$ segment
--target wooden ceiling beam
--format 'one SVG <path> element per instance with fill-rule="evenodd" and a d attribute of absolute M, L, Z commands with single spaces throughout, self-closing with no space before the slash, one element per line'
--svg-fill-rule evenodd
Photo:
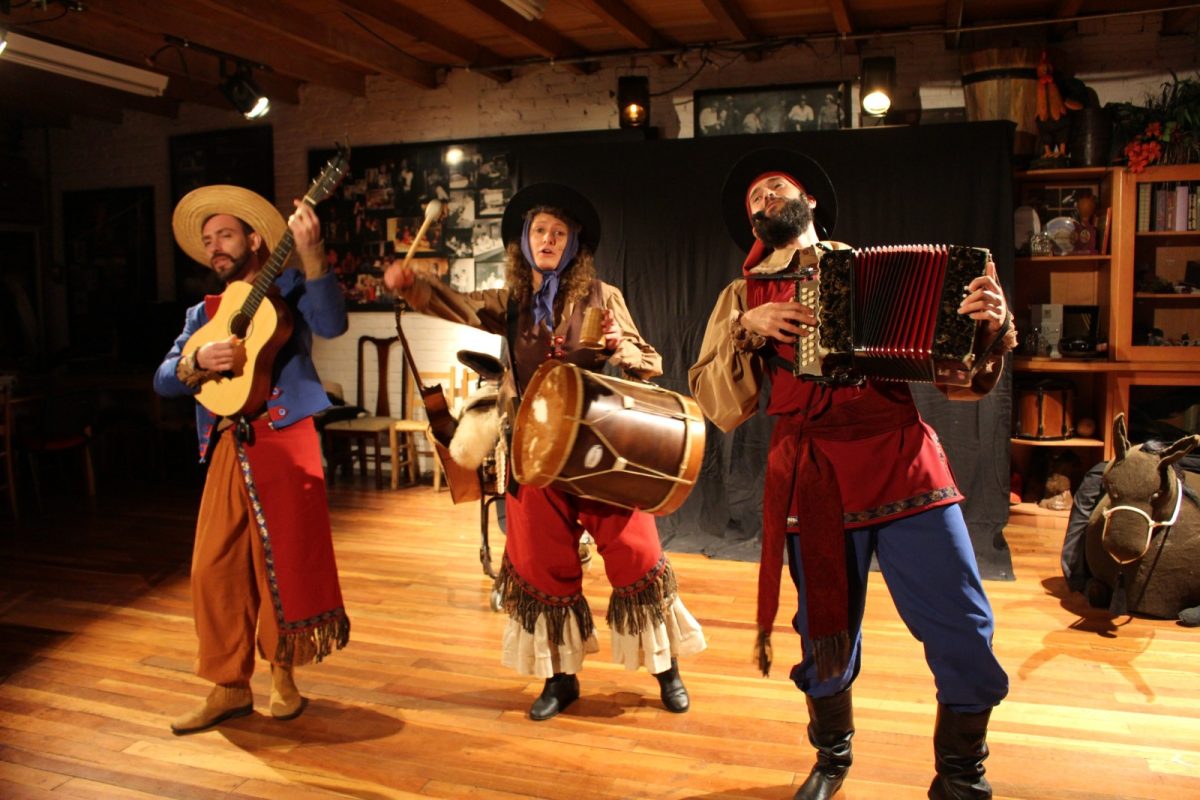
<path fill-rule="evenodd" d="M 141 29 L 161 40 L 164 34 L 205 45 L 244 59 L 269 66 L 275 73 L 337 90 L 355 97 L 365 96 L 365 78 L 363 73 L 335 64 L 312 59 L 292 48 L 281 46 L 237 24 L 238 18 L 229 13 L 217 11 L 181 0 L 148 4 L 142 0 L 88 0 L 86 16 L 104 17 L 126 29 Z"/>
<path fill-rule="evenodd" d="M 636 48 L 651 50 L 663 50 L 678 47 L 678 43 L 657 31 L 639 15 L 621 0 L 577 0 L 580 4 L 599 18 Z M 664 67 L 673 63 L 669 57 L 659 54 L 653 59 Z"/>
<path fill-rule="evenodd" d="M 963 25 L 965 5 L 965 0 L 947 0 L 946 4 L 945 23 L 947 30 L 952 28 L 953 32 L 947 33 L 945 39 L 946 50 L 955 51 L 959 49 L 963 37 L 958 31 Z"/>
<path fill-rule="evenodd" d="M 438 86 L 437 71 L 434 67 L 366 35 L 334 28 L 322 21 L 270 0 L 197 0 L 200 4 L 221 11 L 231 12 L 240 15 L 243 23 L 276 35 L 283 36 L 301 45 L 333 57 L 339 61 L 356 64 L 376 72 L 391 76 L 425 89 L 432 89 Z"/>
<path fill-rule="evenodd" d="M 761 38 L 736 0 L 703 0 L 703 4 L 720 26 L 728 40 L 749 42 Z"/>
<path fill-rule="evenodd" d="M 1074 18 L 1079 14 L 1084 4 L 1084 0 L 1060 0 L 1053 13 L 1055 19 L 1065 20 Z M 1049 32 L 1051 40 L 1057 40 L 1061 39 L 1075 29 L 1076 23 L 1072 21 L 1057 24 L 1050 26 Z"/>
<path fill-rule="evenodd" d="M 506 30 L 540 55 L 550 59 L 575 59 L 588 55 L 585 51 L 575 43 L 541 22 L 528 20 L 498 0 L 466 0 L 466 2 L 504 27 Z M 566 63 L 565 67 L 578 74 L 585 74 L 593 70 L 581 63 Z"/>
<path fill-rule="evenodd" d="M 441 51 L 452 58 L 464 62 L 467 68 L 487 68 L 500 66 L 505 62 L 498 54 L 390 0 L 340 0 L 340 5 L 346 9 L 364 14 L 383 24 L 402 32 Z M 478 69 L 479 73 L 500 83 L 507 82 L 513 76 L 510 69 Z"/>
<path fill-rule="evenodd" d="M 843 37 L 848 37 L 854 33 L 854 25 L 844 0 L 827 0 L 827 4 L 837 32 Z M 842 38 L 843 51 L 849 54 L 854 54 L 859 52 L 857 40 L 848 38 Z"/>

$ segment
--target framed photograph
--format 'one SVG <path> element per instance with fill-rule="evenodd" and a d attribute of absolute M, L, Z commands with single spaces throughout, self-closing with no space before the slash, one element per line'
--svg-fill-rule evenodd
<path fill-rule="evenodd" d="M 414 267 L 466 291 L 476 286 L 474 258 L 478 253 L 503 259 L 499 227 L 504 207 L 513 194 L 515 174 L 503 142 L 454 145 L 399 145 L 356 148 L 352 169 L 336 194 L 316 208 L 325 233 L 326 259 L 339 277 L 350 311 L 371 311 L 391 308 L 392 298 L 381 289 L 381 276 L 391 260 L 404 257 L 412 250 Z M 429 227 L 419 241 L 415 238 L 424 220 L 426 205 L 435 198 L 447 204 L 447 216 Z M 332 151 L 309 152 L 310 169 L 317 170 L 332 155 Z M 486 193 L 486 209 L 481 209 L 480 193 Z"/>
<path fill-rule="evenodd" d="M 850 87 L 847 81 L 834 82 L 703 90 L 694 92 L 694 133 L 696 137 L 734 134 L 832 130 L 850 127 Z"/>
<path fill-rule="evenodd" d="M 500 231 L 503 212 L 516 189 L 521 153 L 556 143 L 588 141 L 644 141 L 645 131 L 607 130 L 409 144 L 403 143 L 355 147 L 347 174 L 335 193 L 315 208 L 324 232 L 325 259 L 340 280 L 349 311 L 389 311 L 395 303 L 391 295 L 380 290 L 380 280 L 389 263 L 412 252 L 415 266 L 460 289 L 503 286 L 505 252 Z M 416 240 L 428 205 L 435 198 L 445 204 L 446 215 Z M 308 151 L 309 175 L 317 175 L 336 151 L 327 148 Z M 249 166 L 273 164 L 269 148 L 265 158 L 248 148 L 255 155 Z M 270 144 L 270 128 L 266 128 L 265 143 Z M 274 188 L 268 169 L 266 186 Z M 200 163 L 196 153 L 187 164 Z"/>

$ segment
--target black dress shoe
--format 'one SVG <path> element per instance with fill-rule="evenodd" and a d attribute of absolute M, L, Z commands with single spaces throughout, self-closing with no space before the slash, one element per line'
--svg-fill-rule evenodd
<path fill-rule="evenodd" d="M 690 706 L 689 696 L 680 676 L 676 659 L 673 658 L 669 669 L 661 673 L 656 673 L 655 677 L 659 683 L 661 700 L 668 711 L 675 713 L 682 713 L 687 711 Z"/>
<path fill-rule="evenodd" d="M 579 683 L 575 674 L 557 673 L 552 677 L 546 680 L 541 695 L 535 700 L 530 709 L 529 715 L 532 720 L 542 721 L 555 716 L 565 709 L 579 697 Z"/>

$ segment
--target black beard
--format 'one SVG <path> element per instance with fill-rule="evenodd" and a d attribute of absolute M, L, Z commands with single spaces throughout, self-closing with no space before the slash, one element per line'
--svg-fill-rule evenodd
<path fill-rule="evenodd" d="M 758 238 L 768 247 L 776 249 L 786 246 L 806 231 L 813 221 L 812 209 L 804 199 L 790 199 L 785 201 L 777 213 L 770 216 L 761 211 L 751 216 L 753 230 Z"/>
<path fill-rule="evenodd" d="M 251 252 L 247 249 L 238 259 L 234 259 L 226 254 L 225 255 L 230 258 L 230 264 L 223 270 L 213 266 L 213 270 L 221 280 L 227 284 L 239 279 L 245 271 L 246 267 L 251 256 Z"/>

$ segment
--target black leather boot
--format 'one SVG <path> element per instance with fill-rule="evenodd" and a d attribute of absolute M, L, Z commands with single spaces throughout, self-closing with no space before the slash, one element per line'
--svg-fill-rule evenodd
<path fill-rule="evenodd" d="M 677 660 L 673 658 L 671 662 L 671 667 L 666 671 L 654 675 L 660 686 L 660 697 L 667 710 L 676 713 L 686 712 L 690 706 L 690 701 L 688 693 L 681 679 L 677 664 Z"/>
<path fill-rule="evenodd" d="M 541 721 L 551 718 L 564 710 L 579 697 L 579 683 L 575 674 L 558 673 L 546 680 L 541 695 L 535 700 L 530 709 L 529 715 L 532 720 Z"/>
<path fill-rule="evenodd" d="M 934 737 L 935 764 L 937 774 L 930 787 L 928 797 L 934 800 L 972 800 L 992 798 L 992 788 L 984 776 L 985 770 L 983 763 L 989 753 L 986 736 L 991 709 L 975 713 L 961 713 L 939 704 Z"/>
<path fill-rule="evenodd" d="M 854 734 L 851 690 L 847 688 L 834 696 L 823 698 L 806 697 L 810 719 L 808 727 L 808 739 L 817 751 L 817 761 L 805 782 L 794 795 L 794 800 L 828 800 L 838 792 L 852 763 L 851 740 Z"/>

